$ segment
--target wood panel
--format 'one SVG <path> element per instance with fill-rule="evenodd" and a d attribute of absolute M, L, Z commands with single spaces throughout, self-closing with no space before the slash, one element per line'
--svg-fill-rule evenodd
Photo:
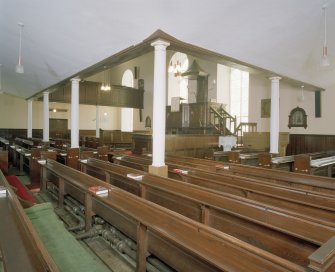
<path fill-rule="evenodd" d="M 318 152 L 325 151 L 335 150 L 335 135 L 323 135 L 301 134 L 290 134 L 290 142 L 288 146 L 287 147 L 286 154 L 289 155 L 294 155 L 298 154 Z"/>
<path fill-rule="evenodd" d="M 95 82 L 83 81 L 85 82 L 80 82 L 79 95 L 80 104 L 95 105 L 112 106 L 127 107 L 143 109 L 143 96 L 144 90 L 141 90 L 124 86 L 114 85 L 111 86 L 112 90 L 107 92 L 99 90 L 101 83 Z M 71 103 L 71 84 L 67 84 L 67 85 L 58 89 L 54 92 L 49 95 L 49 101 L 52 102 Z M 43 97 L 38 100 L 42 101 Z"/>

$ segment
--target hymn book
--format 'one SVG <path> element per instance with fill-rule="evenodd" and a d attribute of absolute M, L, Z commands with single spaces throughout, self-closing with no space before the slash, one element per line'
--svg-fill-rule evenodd
<path fill-rule="evenodd" d="M 90 192 L 97 195 L 107 195 L 109 190 L 107 190 L 109 189 L 103 186 L 91 186 L 93 187 L 89 187 L 88 190 Z"/>
<path fill-rule="evenodd" d="M 177 169 L 173 169 L 173 172 L 179 174 L 188 174 L 188 170 Z"/>
<path fill-rule="evenodd" d="M 143 175 L 134 173 L 131 173 L 127 174 L 127 177 L 135 180 L 141 181 L 143 177 Z"/>

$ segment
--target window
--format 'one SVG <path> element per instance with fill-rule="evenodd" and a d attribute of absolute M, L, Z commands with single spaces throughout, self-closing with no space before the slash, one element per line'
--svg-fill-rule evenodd
<path fill-rule="evenodd" d="M 132 132 L 133 130 L 133 108 L 122 108 L 121 111 L 121 131 L 126 132 Z M 134 87 L 134 77 L 132 71 L 129 69 L 125 71 L 122 77 L 122 86 L 133 87 Z"/>
<path fill-rule="evenodd" d="M 249 94 L 249 73 L 236 69 L 232 68 L 230 74 L 230 114 L 237 117 L 237 125 L 243 122 L 248 122 L 248 118 Z"/>
<path fill-rule="evenodd" d="M 189 61 L 187 55 L 179 52 L 176 52 L 172 57 L 169 63 L 168 84 L 168 93 L 167 104 L 171 106 L 171 98 L 174 97 L 180 97 L 182 98 L 181 102 L 183 103 L 187 103 L 188 99 L 188 79 L 186 78 L 181 77 L 180 74 L 184 72 L 188 69 L 189 63 Z M 170 66 L 176 68 L 178 64 L 178 72 L 174 69 L 170 69 Z"/>

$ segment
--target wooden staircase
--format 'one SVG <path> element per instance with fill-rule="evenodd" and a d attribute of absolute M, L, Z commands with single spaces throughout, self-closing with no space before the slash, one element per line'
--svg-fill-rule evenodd
<path fill-rule="evenodd" d="M 210 115 L 210 125 L 213 126 L 216 131 L 220 134 L 225 136 L 232 135 L 237 136 L 237 145 L 243 145 L 243 132 L 257 132 L 257 123 L 253 122 L 242 122 L 237 125 L 237 120 L 236 116 L 234 117 L 227 112 L 222 106 L 216 108 L 210 107 L 209 111 Z"/>

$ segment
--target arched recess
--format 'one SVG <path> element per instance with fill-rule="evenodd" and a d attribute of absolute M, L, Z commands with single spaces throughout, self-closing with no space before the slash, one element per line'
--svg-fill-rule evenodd
<path fill-rule="evenodd" d="M 183 103 L 187 103 L 188 101 L 188 79 L 186 78 L 181 77 L 181 73 L 185 72 L 188 68 L 189 64 L 189 60 L 186 54 L 178 52 L 174 53 L 170 60 L 169 64 L 168 83 L 168 87 L 167 104 L 171 106 L 171 98 L 174 97 L 181 97 Z"/>
<path fill-rule="evenodd" d="M 126 132 L 132 132 L 133 130 L 133 108 L 122 108 L 121 111 L 121 131 Z M 129 69 L 123 73 L 122 80 L 122 85 L 125 86 L 134 88 L 134 77 L 133 72 Z"/>

